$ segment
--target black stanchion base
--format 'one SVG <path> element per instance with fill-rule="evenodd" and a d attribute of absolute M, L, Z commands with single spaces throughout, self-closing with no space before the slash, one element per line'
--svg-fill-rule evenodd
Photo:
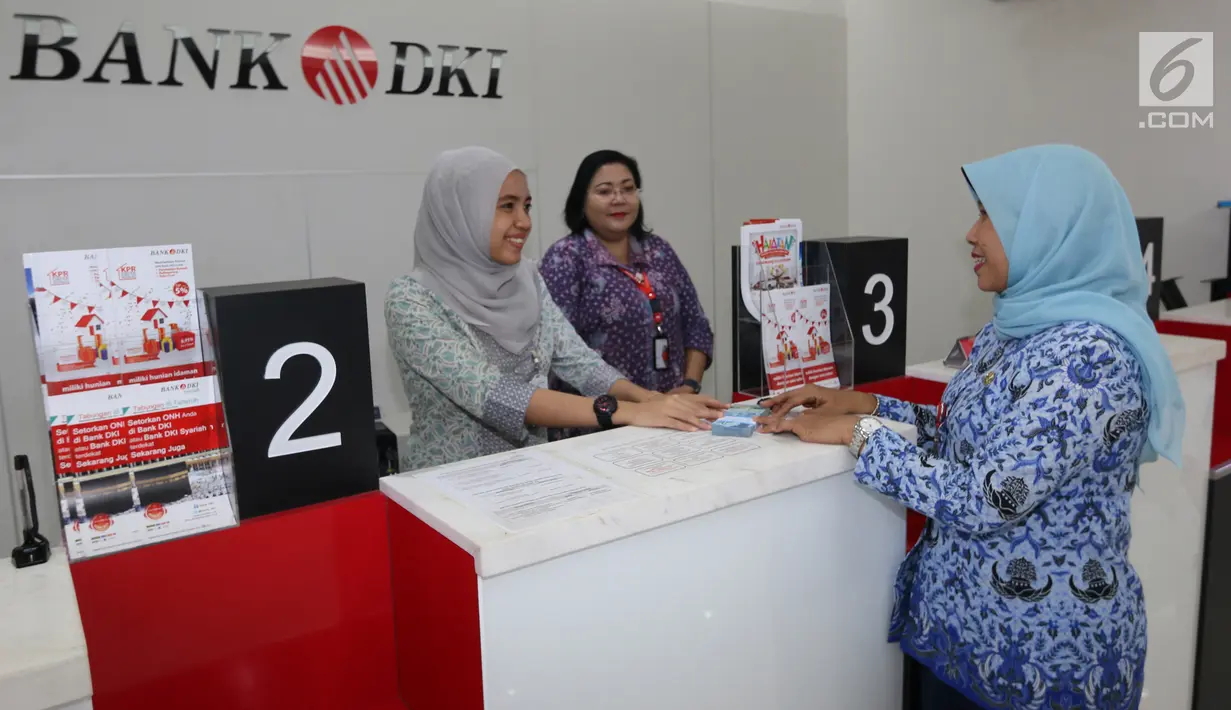
<path fill-rule="evenodd" d="M 33 537 L 29 537 L 20 545 L 13 549 L 11 558 L 14 566 L 19 569 L 45 563 L 50 559 L 50 546 L 48 541 L 39 534 Z"/>

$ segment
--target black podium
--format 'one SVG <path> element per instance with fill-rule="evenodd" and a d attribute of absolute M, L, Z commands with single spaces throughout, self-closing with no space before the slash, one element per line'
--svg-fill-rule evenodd
<path fill-rule="evenodd" d="M 234 467 L 240 520 L 375 490 L 378 486 L 377 452 L 373 442 L 373 401 L 365 289 L 363 283 L 335 278 L 201 289 L 209 322 L 207 351 L 214 354 Z"/>

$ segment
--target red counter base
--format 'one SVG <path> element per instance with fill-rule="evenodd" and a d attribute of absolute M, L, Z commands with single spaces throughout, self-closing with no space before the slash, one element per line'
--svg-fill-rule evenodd
<path fill-rule="evenodd" d="M 1210 466 L 1214 468 L 1231 459 L 1231 356 L 1216 364 L 1216 372 Z M 1156 328 L 1161 333 L 1225 341 L 1231 355 L 1231 327 L 1215 325 L 1163 320 L 1156 322 Z"/>
<path fill-rule="evenodd" d="M 374 492 L 245 522 L 239 527 L 77 563 L 71 567 L 88 647 L 96 710 L 266 710 L 273 708 L 336 710 L 404 710 L 397 688 L 387 520 L 383 494 Z"/>
<path fill-rule="evenodd" d="M 482 710 L 484 703 L 479 618 L 479 582 L 472 557 L 396 503 L 387 501 L 389 522 L 396 632 L 398 678 L 407 707 L 417 710 Z"/>

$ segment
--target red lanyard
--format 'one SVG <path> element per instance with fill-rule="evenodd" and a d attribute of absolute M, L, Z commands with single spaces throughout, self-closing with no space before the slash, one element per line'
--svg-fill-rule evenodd
<path fill-rule="evenodd" d="M 662 333 L 663 314 L 661 309 L 661 305 L 658 300 L 647 272 L 643 271 L 635 272 L 629 269 L 622 267 L 617 267 L 623 274 L 633 280 L 637 287 L 649 300 L 656 329 Z"/>

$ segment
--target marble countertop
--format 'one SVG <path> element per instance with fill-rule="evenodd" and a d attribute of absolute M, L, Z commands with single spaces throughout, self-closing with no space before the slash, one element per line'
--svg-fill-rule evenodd
<path fill-rule="evenodd" d="M 1171 358 L 1175 372 L 1182 372 L 1224 359 L 1226 355 L 1226 344 L 1222 341 L 1164 334 L 1159 336 Z M 920 379 L 944 383 L 949 382 L 958 370 L 944 366 L 943 361 L 938 360 L 907 366 L 905 375 Z M 1231 325 L 1231 319 L 1226 322 Z"/>
<path fill-rule="evenodd" d="M 18 570 L 8 560 L 0 561 L 0 702 L 5 710 L 42 710 L 80 701 L 93 695 L 84 634 L 67 557 L 62 547 L 54 547 L 48 563 Z"/>
<path fill-rule="evenodd" d="M 1213 325 L 1231 326 L 1231 300 L 1221 300 L 1192 306 L 1172 311 L 1167 311 L 1161 314 L 1161 320 Z"/>
<path fill-rule="evenodd" d="M 627 427 L 520 450 L 541 453 L 568 468 L 585 470 L 631 494 L 630 498 L 578 514 L 513 531 L 474 506 L 458 500 L 424 477 L 431 469 L 381 478 L 381 491 L 450 540 L 473 555 L 478 576 L 490 577 L 766 496 L 801 485 L 851 472 L 855 462 L 845 447 L 802 443 L 793 434 L 771 435 L 757 433 L 747 438 L 715 437 L 707 432 L 684 434 L 662 430 Z M 654 477 L 595 459 L 596 450 L 641 445 L 657 448 L 669 445 L 663 437 L 698 437 L 692 444 L 717 446 L 729 443 L 748 450 Z M 467 465 L 490 463 L 494 469 L 509 453 L 470 460 Z M 887 425 L 913 440 L 914 428 L 886 421 Z"/>

